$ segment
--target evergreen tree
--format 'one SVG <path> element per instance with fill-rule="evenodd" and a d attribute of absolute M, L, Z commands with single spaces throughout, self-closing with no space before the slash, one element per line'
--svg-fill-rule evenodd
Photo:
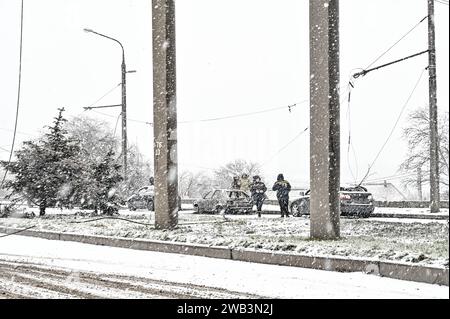
<path fill-rule="evenodd" d="M 102 213 L 111 215 L 117 211 L 117 206 L 120 199 L 116 194 L 117 190 L 117 185 L 122 181 L 121 170 L 121 165 L 116 164 L 115 153 L 111 148 L 99 164 L 93 164 L 91 180 L 87 189 L 89 192 L 85 194 L 88 196 L 88 200 L 93 206 L 96 213 L 100 210 Z"/>
<path fill-rule="evenodd" d="M 42 137 L 35 141 L 29 141 L 25 142 L 22 148 L 15 152 L 16 157 L 16 161 L 7 164 L 9 172 L 13 174 L 15 178 L 5 183 L 6 188 L 12 190 L 12 194 L 18 194 L 23 196 L 31 202 L 39 206 L 41 216 L 45 214 L 46 208 L 51 206 L 58 205 L 64 206 L 70 203 L 74 193 L 74 182 L 80 174 L 81 168 L 77 161 L 77 156 L 80 151 L 78 144 L 72 139 L 68 137 L 63 125 L 67 120 L 63 117 L 64 107 L 59 112 L 58 116 L 54 118 L 53 126 L 49 127 L 49 131 Z"/>

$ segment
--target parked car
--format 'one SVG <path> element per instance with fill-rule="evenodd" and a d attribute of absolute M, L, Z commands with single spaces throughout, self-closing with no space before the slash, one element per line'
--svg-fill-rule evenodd
<path fill-rule="evenodd" d="M 145 186 L 141 188 L 127 199 L 127 203 L 129 210 L 134 211 L 138 209 L 146 209 L 150 211 L 154 211 L 154 186 Z M 178 207 L 181 211 L 181 198 L 182 197 L 178 196 Z"/>
<path fill-rule="evenodd" d="M 197 213 L 220 213 L 223 209 L 226 214 L 246 213 L 247 214 L 252 212 L 253 203 L 251 198 L 246 192 L 241 190 L 223 189 L 214 189 L 204 195 L 202 199 L 195 201 L 193 205 Z"/>
<path fill-rule="evenodd" d="M 365 187 L 360 186 L 356 187 L 340 187 L 340 208 L 342 216 L 354 216 L 367 218 L 374 212 L 374 200 L 372 195 Z M 297 217 L 310 214 L 310 189 L 302 197 L 292 202 L 290 206 L 292 215 Z"/>

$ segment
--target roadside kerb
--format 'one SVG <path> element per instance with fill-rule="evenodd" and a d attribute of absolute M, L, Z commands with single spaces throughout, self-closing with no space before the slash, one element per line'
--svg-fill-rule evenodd
<path fill-rule="evenodd" d="M 422 214 L 404 214 L 384 213 L 373 213 L 369 216 L 372 218 L 391 218 L 412 219 L 418 219 L 439 220 L 449 220 L 449 216 L 447 215 L 442 215 Z"/>
<path fill-rule="evenodd" d="M 317 257 L 275 252 L 262 252 L 246 249 L 233 249 L 229 248 L 196 244 L 189 244 L 159 241 L 140 239 L 116 238 L 101 236 L 84 235 L 69 233 L 59 233 L 44 231 L 27 230 L 16 235 L 55 240 L 70 241 L 96 245 L 151 251 L 189 255 L 249 262 L 306 268 L 329 271 L 348 272 L 362 272 L 403 280 L 427 283 L 432 284 L 449 285 L 449 268 L 443 268 L 413 265 L 366 259 L 352 259 L 340 257 Z M 20 229 L 5 227 L 0 227 L 0 233 L 9 234 L 19 231 Z"/>
<path fill-rule="evenodd" d="M 405 265 L 388 262 L 379 262 L 380 275 L 388 277 L 393 278 L 411 281 L 425 282 L 428 283 L 444 285 L 449 285 L 449 269 L 443 269 L 431 267 L 410 265 Z"/>

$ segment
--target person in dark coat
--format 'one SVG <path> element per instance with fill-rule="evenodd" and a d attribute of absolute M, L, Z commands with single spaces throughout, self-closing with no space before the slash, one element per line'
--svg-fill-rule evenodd
<path fill-rule="evenodd" d="M 289 193 L 291 189 L 291 186 L 289 182 L 285 180 L 283 174 L 279 174 L 275 183 L 272 189 L 277 192 L 277 198 L 280 206 L 281 216 L 282 217 L 287 216 L 285 217 L 289 217 Z"/>
<path fill-rule="evenodd" d="M 262 182 L 260 177 L 256 175 L 256 176 L 253 177 L 253 182 L 250 186 L 250 190 L 253 201 L 253 202 L 256 206 L 257 207 L 258 217 L 261 217 L 261 212 L 264 200 L 266 199 L 265 193 L 267 190 L 267 188 L 263 182 Z"/>
<path fill-rule="evenodd" d="M 241 186 L 240 184 L 240 180 L 239 176 L 235 176 L 234 178 L 233 176 L 233 181 L 231 187 L 232 190 L 240 190 Z M 235 192 L 235 195 L 238 199 L 239 197 L 239 192 Z M 233 192 L 230 192 L 229 197 L 231 198 L 233 194 Z"/>

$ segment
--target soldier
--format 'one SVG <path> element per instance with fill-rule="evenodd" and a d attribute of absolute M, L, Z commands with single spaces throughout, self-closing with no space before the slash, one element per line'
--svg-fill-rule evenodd
<path fill-rule="evenodd" d="M 240 180 L 238 176 L 234 176 L 236 177 L 233 177 L 233 181 L 231 187 L 232 190 L 239 190 L 241 186 L 240 184 Z M 234 192 L 237 198 L 239 198 L 239 192 Z M 229 197 L 231 198 L 233 194 L 233 192 L 230 192 Z"/>
<path fill-rule="evenodd" d="M 234 176 L 233 179 L 232 186 L 231 184 L 231 189 L 235 190 L 239 190 L 240 188 L 240 180 L 238 176 Z"/>
<path fill-rule="evenodd" d="M 289 193 L 291 189 L 291 186 L 288 181 L 284 180 L 284 178 L 283 174 L 279 174 L 275 183 L 273 187 L 273 191 L 277 191 L 277 198 L 280 206 L 281 216 L 282 217 L 287 216 L 285 217 L 289 217 Z"/>
<path fill-rule="evenodd" d="M 240 189 L 245 192 L 248 193 L 250 190 L 250 182 L 248 174 L 245 173 L 241 175 L 240 182 Z"/>
<path fill-rule="evenodd" d="M 265 193 L 267 190 L 267 188 L 258 175 L 257 175 L 253 177 L 253 182 L 250 186 L 250 190 L 254 204 L 256 204 L 258 215 L 258 217 L 261 217 L 261 212 L 263 204 L 264 201 L 266 197 Z"/>

